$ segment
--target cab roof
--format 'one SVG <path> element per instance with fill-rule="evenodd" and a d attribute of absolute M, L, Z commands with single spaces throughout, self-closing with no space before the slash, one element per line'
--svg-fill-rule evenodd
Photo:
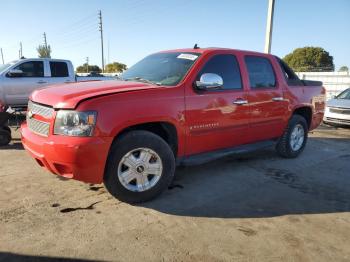
<path fill-rule="evenodd" d="M 175 52 L 184 52 L 197 53 L 202 54 L 209 53 L 221 50 L 232 51 L 233 51 L 236 53 L 246 53 L 253 54 L 268 55 L 272 55 L 260 52 L 244 50 L 234 49 L 230 48 L 212 47 L 207 47 L 205 48 L 183 48 L 181 49 L 165 50 L 158 53 Z"/>
<path fill-rule="evenodd" d="M 10 62 L 10 64 L 14 64 L 18 62 L 35 61 L 49 61 L 56 62 L 54 61 L 61 62 L 70 62 L 70 60 L 62 59 L 46 58 L 22 58 L 20 59 L 14 60 Z"/>

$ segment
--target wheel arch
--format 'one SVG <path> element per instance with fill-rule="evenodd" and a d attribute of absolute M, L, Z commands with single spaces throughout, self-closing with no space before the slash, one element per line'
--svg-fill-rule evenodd
<path fill-rule="evenodd" d="M 170 147 L 174 154 L 175 159 L 178 153 L 178 140 L 179 142 L 178 134 L 176 126 L 172 123 L 165 121 L 155 121 L 153 122 L 149 122 L 139 123 L 132 125 L 131 125 L 120 130 L 114 137 L 114 138 L 113 142 L 119 139 L 128 132 L 136 130 L 141 130 L 148 131 L 157 135 L 163 139 Z"/>
<path fill-rule="evenodd" d="M 302 106 L 295 109 L 294 110 L 292 115 L 299 115 L 303 117 L 306 121 L 308 125 L 309 130 L 310 129 L 312 120 L 312 108 L 308 106 Z"/>

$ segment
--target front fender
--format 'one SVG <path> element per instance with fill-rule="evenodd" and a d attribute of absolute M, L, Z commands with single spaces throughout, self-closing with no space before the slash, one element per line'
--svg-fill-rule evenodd
<path fill-rule="evenodd" d="M 116 94 L 93 99 L 82 102 L 77 109 L 80 110 L 93 110 L 97 111 L 97 118 L 96 131 L 95 135 L 100 136 L 115 137 L 128 127 L 142 124 L 158 122 L 164 122 L 173 125 L 176 129 L 178 140 L 178 155 L 184 154 L 185 132 L 184 96 L 180 89 L 174 88 L 157 90 L 146 90 L 134 92 Z"/>

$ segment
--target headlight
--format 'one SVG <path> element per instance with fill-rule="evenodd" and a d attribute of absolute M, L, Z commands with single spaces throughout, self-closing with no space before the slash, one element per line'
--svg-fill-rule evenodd
<path fill-rule="evenodd" d="M 96 117 L 97 113 L 93 111 L 83 112 L 72 111 L 66 110 L 59 110 L 56 116 L 54 128 L 54 135 L 79 136 L 92 136 L 94 128 L 96 121 Z"/>

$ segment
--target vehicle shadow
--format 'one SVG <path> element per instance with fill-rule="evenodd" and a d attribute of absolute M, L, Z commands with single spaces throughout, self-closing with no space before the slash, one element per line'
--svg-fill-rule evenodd
<path fill-rule="evenodd" d="M 59 261 L 63 262 L 68 261 L 77 262 L 90 261 L 97 261 L 95 260 L 91 260 L 79 259 L 69 258 L 57 257 L 39 256 L 23 255 L 7 252 L 0 252 L 0 261 L 8 262 L 15 261 L 24 261 L 28 262 L 35 261 L 43 262 L 50 261 Z"/>
<path fill-rule="evenodd" d="M 177 170 L 175 180 L 169 190 L 153 201 L 145 203 L 140 206 L 173 215 L 197 217 L 222 218 L 255 218 L 297 214 L 310 214 L 344 212 L 350 212 L 350 158 L 350 139 L 322 138 L 309 138 L 308 144 L 302 155 L 295 159 L 284 159 L 279 157 L 272 148 L 263 151 L 242 155 L 229 157 L 199 166 L 181 168 Z"/>
<path fill-rule="evenodd" d="M 24 150 L 24 148 L 22 144 L 20 139 L 12 139 L 12 142 L 8 145 L 4 146 L 0 146 L 0 150 Z"/>

